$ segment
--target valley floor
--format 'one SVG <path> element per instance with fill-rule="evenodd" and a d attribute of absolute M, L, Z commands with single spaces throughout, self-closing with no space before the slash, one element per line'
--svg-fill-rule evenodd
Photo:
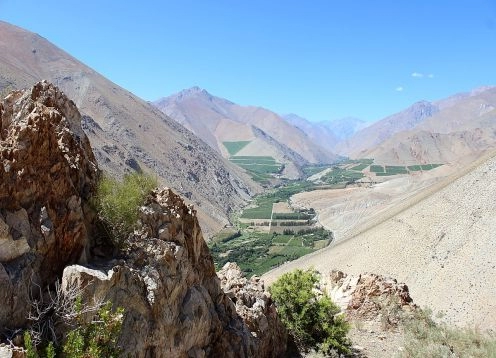
<path fill-rule="evenodd" d="M 391 276 L 408 284 L 414 301 L 422 307 L 427 306 L 433 309 L 434 314 L 441 313 L 448 323 L 473 326 L 483 329 L 496 329 L 496 243 L 494 239 L 496 230 L 496 201 L 494 197 L 496 190 L 496 156 L 442 188 L 446 184 L 435 185 L 390 213 L 392 217 L 384 221 L 362 226 L 363 230 L 356 229 L 357 235 L 348 240 L 338 240 L 336 244 L 265 273 L 263 277 L 268 285 L 282 274 L 293 269 L 312 267 L 324 273 L 334 268 L 353 274 L 371 272 Z M 325 221 L 321 214 L 320 220 Z"/>

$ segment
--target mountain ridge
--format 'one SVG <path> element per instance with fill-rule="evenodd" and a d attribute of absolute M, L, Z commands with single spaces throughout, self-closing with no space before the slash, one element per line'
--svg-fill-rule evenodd
<path fill-rule="evenodd" d="M 271 156 L 285 164 L 292 164 L 299 169 L 300 164 L 291 160 L 292 155 L 282 149 L 286 147 L 298 154 L 308 163 L 332 162 L 338 157 L 312 142 L 308 136 L 300 129 L 289 124 L 277 114 L 264 108 L 253 106 L 240 106 L 229 100 L 212 95 L 205 90 L 198 87 L 193 87 L 153 102 L 162 111 L 184 125 L 195 133 L 204 136 L 210 146 L 220 152 L 225 158 L 230 156 L 222 142 L 229 141 L 252 141 L 244 149 L 245 155 L 262 155 Z M 271 137 L 273 141 L 277 141 L 279 145 L 273 146 L 256 135 L 252 128 L 257 128 Z M 299 170 L 283 173 L 288 177 L 296 177 L 300 175 Z M 264 147 L 264 151 L 259 151 Z"/>
<path fill-rule="evenodd" d="M 229 214 L 245 205 L 252 194 L 259 191 L 260 187 L 238 168 L 224 159 L 201 140 L 181 125 L 168 117 L 150 104 L 110 81 L 39 35 L 0 21 L 0 94 L 16 88 L 25 88 L 42 79 L 47 79 L 61 89 L 80 109 L 86 121 L 89 138 L 100 166 L 113 175 L 120 176 L 131 170 L 141 169 L 156 173 L 163 184 L 173 188 L 198 206 L 200 219 L 206 233 L 211 234 L 229 222 Z"/>

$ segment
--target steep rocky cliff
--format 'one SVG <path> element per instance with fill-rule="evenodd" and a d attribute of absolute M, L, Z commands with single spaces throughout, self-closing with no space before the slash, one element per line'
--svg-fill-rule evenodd
<path fill-rule="evenodd" d="M 53 86 L 42 81 L 29 90 L 12 92 L 0 105 L 0 295 L 0 327 L 25 324 L 29 293 L 37 287 L 52 283 L 61 273 L 67 263 L 76 262 L 82 255 L 87 242 L 87 228 L 85 222 L 84 209 L 96 183 L 97 167 L 89 143 L 80 126 L 80 115 L 75 105 Z"/>
<path fill-rule="evenodd" d="M 29 303 L 41 290 L 61 279 L 63 289 L 80 286 L 84 302 L 97 298 L 111 301 L 125 310 L 120 342 L 125 354 L 137 357 L 278 357 L 285 351 L 286 333 L 277 316 L 274 306 L 261 281 L 244 279 L 236 266 L 227 266 L 221 275 L 225 294 L 202 234 L 195 210 L 169 189 L 157 190 L 150 194 L 145 205 L 140 208 L 141 229 L 130 235 L 127 248 L 115 258 L 92 257 L 92 245 L 98 232 L 94 213 L 88 204 L 97 182 L 98 169 L 88 141 L 80 125 L 81 116 L 73 102 L 54 86 L 42 81 L 29 90 L 12 92 L 0 105 L 0 152 L 1 156 L 0 219 L 0 335 L 18 328 L 25 328 L 28 324 Z"/>

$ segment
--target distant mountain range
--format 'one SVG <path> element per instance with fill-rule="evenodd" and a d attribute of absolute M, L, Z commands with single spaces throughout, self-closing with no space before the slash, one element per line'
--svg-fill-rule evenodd
<path fill-rule="evenodd" d="M 195 87 L 157 101 L 153 103 L 165 113 L 201 137 L 213 148 L 226 157 L 233 155 L 225 146 L 225 142 L 242 141 L 248 143 L 235 155 L 248 156 L 271 156 L 286 165 L 284 175 L 289 178 L 297 178 L 301 173 L 301 167 L 313 163 L 331 163 L 337 159 L 336 154 L 352 158 L 373 158 L 376 163 L 393 165 L 468 162 L 496 144 L 496 87 L 485 86 L 468 93 L 460 93 L 436 102 L 420 101 L 402 111 L 371 124 L 356 118 L 350 117 L 332 121 L 312 122 L 295 114 L 281 116 L 260 107 L 244 107 L 210 94 L 205 90 Z"/>
<path fill-rule="evenodd" d="M 482 87 L 469 93 L 458 94 L 442 100 L 434 102 L 423 101 L 416 103 L 405 110 L 377 122 L 359 131 L 346 140 L 341 142 L 334 148 L 338 153 L 355 158 L 374 158 L 376 162 L 386 164 L 450 163 L 477 157 L 481 153 L 496 146 L 496 87 Z"/>
<path fill-rule="evenodd" d="M 250 106 L 241 106 L 223 98 L 217 97 L 198 87 L 194 87 L 155 101 L 154 105 L 166 114 L 180 123 L 207 142 L 214 149 L 226 157 L 236 156 L 240 157 L 271 157 L 285 165 L 281 175 L 288 178 L 296 178 L 301 176 L 302 165 L 333 162 L 338 158 L 331 151 L 317 143 L 303 130 L 294 126 L 272 111 L 260 107 Z M 239 150 L 234 152 L 229 148 L 230 143 L 239 143 Z"/>
<path fill-rule="evenodd" d="M 4 22 L 0 22 L 0 96 L 6 95 L 9 91 L 30 86 L 42 79 L 47 79 L 63 90 L 76 104 L 83 115 L 83 127 L 88 135 L 100 166 L 106 171 L 118 176 L 133 170 L 154 171 L 163 183 L 171 187 L 197 205 L 202 225 L 211 233 L 228 222 L 229 214 L 246 204 L 247 200 L 272 178 L 301 178 L 304 165 L 332 163 L 344 156 L 355 158 L 372 158 L 379 164 L 412 164 L 465 162 L 496 146 L 496 87 L 484 87 L 434 102 L 421 101 L 402 111 L 370 125 L 356 118 L 351 118 L 315 123 L 293 114 L 283 117 L 267 109 L 254 106 L 242 106 L 194 87 L 156 101 L 151 105 L 110 81 L 40 36 Z"/>
<path fill-rule="evenodd" d="M 353 117 L 348 117 L 340 119 L 317 122 L 312 122 L 295 114 L 288 114 L 283 116 L 283 118 L 294 126 L 304 131 L 310 138 L 323 147 L 331 151 L 335 151 L 337 144 L 342 141 L 347 139 L 352 136 L 359 130 L 363 128 L 367 125 L 367 122 Z"/>

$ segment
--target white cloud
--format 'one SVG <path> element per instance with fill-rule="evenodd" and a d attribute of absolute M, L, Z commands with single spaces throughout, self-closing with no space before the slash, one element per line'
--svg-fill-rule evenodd
<path fill-rule="evenodd" d="M 412 74 L 411 72 L 411 77 L 416 78 L 427 78 L 431 79 L 434 78 L 434 74 L 431 73 L 427 74 L 422 73 L 418 72 L 413 72 Z"/>
<path fill-rule="evenodd" d="M 401 92 L 405 89 L 401 86 L 399 86 L 395 88 L 395 91 L 400 92 Z"/>

